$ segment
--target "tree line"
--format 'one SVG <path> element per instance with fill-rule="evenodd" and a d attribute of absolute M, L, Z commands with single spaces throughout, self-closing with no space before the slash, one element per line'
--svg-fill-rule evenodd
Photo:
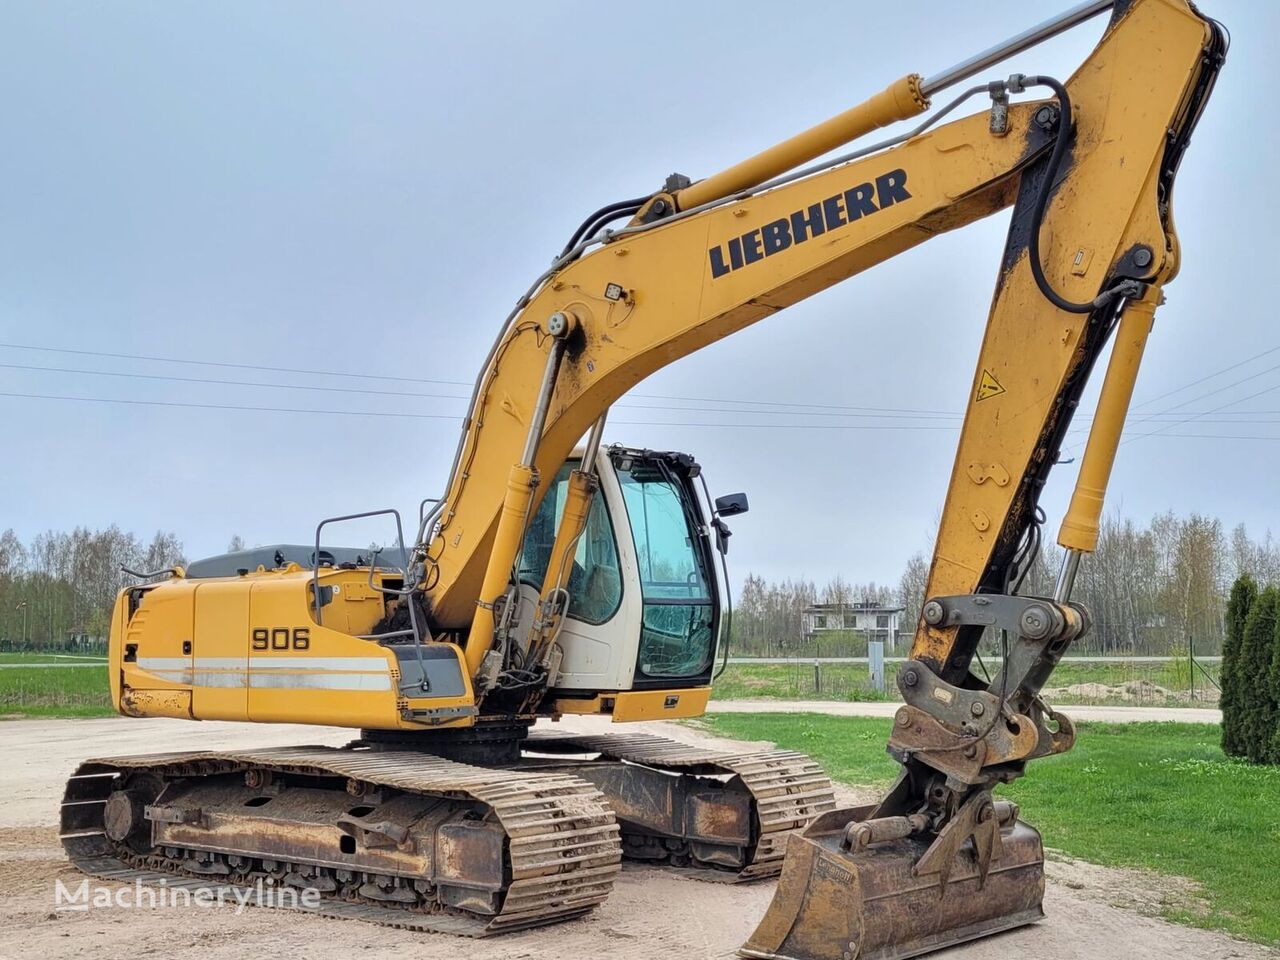
<path fill-rule="evenodd" d="M 146 543 L 113 525 L 101 531 L 78 527 L 69 532 L 47 531 L 24 544 L 10 528 L 0 535 L 0 649 L 68 649 L 100 647 L 109 632 L 111 610 L 119 589 L 138 580 L 122 571 L 123 566 L 143 573 L 186 563 L 181 542 L 174 533 L 159 531 Z"/>
<path fill-rule="evenodd" d="M 1089 606 L 1094 624 L 1075 652 L 1132 655 L 1221 654 L 1226 636 L 1229 585 L 1246 574 L 1259 583 L 1280 583 L 1280 547 L 1269 534 L 1253 538 L 1242 524 L 1227 532 L 1219 520 L 1195 514 L 1183 518 L 1166 512 L 1143 524 L 1113 515 L 1102 519 L 1097 551 L 1082 563 L 1073 598 Z M 66 647 L 77 638 L 104 638 L 109 631 L 110 614 L 117 591 L 135 580 L 120 567 L 149 571 L 186 563 L 181 540 L 172 532 L 159 531 L 146 542 L 114 526 L 99 530 L 47 531 L 24 543 L 9 529 L 0 534 L 0 647 Z M 896 585 L 851 582 L 838 575 L 821 585 L 803 577 L 772 582 L 749 572 L 736 599 L 731 632 L 732 651 L 742 655 L 807 656 L 815 653 L 803 629 L 803 610 L 816 603 L 851 604 L 865 602 L 904 608 L 898 629 L 909 635 L 918 620 L 928 575 L 926 554 L 915 553 L 898 576 Z M 1027 595 L 1050 595 L 1062 553 L 1047 544 L 1034 555 L 1020 592 Z M 228 544 L 230 551 L 244 548 L 238 535 Z M 843 651 L 829 647 L 819 652 L 837 654 Z"/>
<path fill-rule="evenodd" d="M 1077 653 L 1124 655 L 1220 655 L 1224 647 L 1229 586 L 1237 578 L 1247 574 L 1262 582 L 1280 582 L 1280 547 L 1269 533 L 1253 538 L 1242 524 L 1227 532 L 1218 519 L 1195 514 L 1181 518 L 1168 511 L 1143 524 L 1111 514 L 1101 520 L 1097 551 L 1082 562 L 1071 599 L 1085 603 L 1092 616 L 1092 629 L 1075 647 Z M 910 635 L 918 621 L 928 578 L 929 562 L 923 551 L 910 557 L 895 586 L 850 583 L 837 576 L 822 586 L 803 578 L 771 582 L 749 573 L 735 605 L 731 642 L 737 655 L 812 656 L 814 640 L 805 636 L 802 619 L 803 609 L 816 603 L 849 603 L 865 601 L 903 607 L 899 630 Z M 1044 545 L 1030 557 L 1030 565 L 1019 592 L 1024 595 L 1051 596 L 1063 552 L 1054 545 Z"/>

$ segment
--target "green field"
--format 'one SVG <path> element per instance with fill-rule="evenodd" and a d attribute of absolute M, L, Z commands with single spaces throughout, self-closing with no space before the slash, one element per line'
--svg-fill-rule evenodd
<path fill-rule="evenodd" d="M 897 663 L 886 663 L 886 692 L 882 694 L 871 688 L 866 664 L 819 664 L 816 677 L 814 663 L 798 662 L 794 664 L 730 664 L 713 686 L 712 699 L 729 700 L 766 698 L 852 701 L 899 700 L 896 685 Z M 1216 690 L 1198 672 L 1196 678 L 1198 699 L 1192 700 L 1188 695 L 1190 669 L 1185 661 L 1157 663 L 1074 663 L 1067 661 L 1059 665 L 1048 684 L 1048 688 L 1062 688 L 1085 684 L 1097 684 L 1114 689 L 1126 684 L 1150 683 L 1156 686 L 1133 687 L 1131 693 L 1092 691 L 1083 694 L 1063 692 L 1051 699 L 1064 704 L 1094 703 L 1173 706 L 1202 706 L 1216 703 Z M 998 664 L 988 661 L 987 666 L 994 674 Z M 1211 667 L 1216 677 L 1216 664 Z"/>
<path fill-rule="evenodd" d="M 49 653 L 41 652 L 7 652 L 0 652 L 0 666 L 7 664 L 77 663 L 90 664 L 98 663 L 106 664 L 106 657 L 102 655 Z"/>
<path fill-rule="evenodd" d="M 115 715 L 110 700 L 105 661 L 101 664 L 68 667 L 8 666 L 0 667 L 0 716 L 57 717 L 86 717 Z"/>
<path fill-rule="evenodd" d="M 37 653 L 0 653 L 0 714 L 46 716 L 108 715 L 112 712 L 108 702 L 105 661 L 79 655 Z M 789 664 L 731 664 L 714 684 L 712 697 L 719 700 L 770 699 L 854 701 L 898 700 L 896 681 L 897 663 L 886 664 L 888 691 L 883 694 L 871 689 L 864 664 L 821 664 L 818 679 L 812 663 Z M 1169 690 L 1187 690 L 1187 664 L 1064 663 L 1058 668 L 1050 682 L 1051 688 L 1091 683 L 1115 687 L 1130 681 L 1144 680 Z M 1133 698 L 1080 696 L 1064 693 L 1052 698 L 1057 704 L 1122 703 L 1133 705 L 1204 706 L 1205 699 L 1191 700 L 1184 693 L 1170 698 L 1158 693 Z M 60 664 L 50 668 L 21 669 L 26 665 Z M 1203 697 L 1204 681 L 1198 681 Z"/>
<path fill-rule="evenodd" d="M 1024 817 L 1041 829 L 1046 845 L 1078 858 L 1103 865 L 1149 869 L 1194 880 L 1208 903 L 1205 912 L 1176 907 L 1167 917 L 1192 925 L 1218 928 L 1264 943 L 1280 945 L 1280 768 L 1254 766 L 1226 758 L 1218 748 L 1219 728 L 1211 725 L 1141 723 L 1123 725 L 1083 724 L 1075 749 L 1066 755 L 1037 761 L 1029 775 L 1001 792 L 1021 804 Z M 883 751 L 890 720 L 827 717 L 811 714 L 783 715 L 719 714 L 697 721 L 719 736 L 750 740 L 766 740 L 813 755 L 836 780 L 859 785 L 887 785 L 898 769 Z"/>

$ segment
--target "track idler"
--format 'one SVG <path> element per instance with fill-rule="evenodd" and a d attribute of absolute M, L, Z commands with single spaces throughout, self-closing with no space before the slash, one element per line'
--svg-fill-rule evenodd
<path fill-rule="evenodd" d="M 776 960 L 901 960 L 1043 919 L 1042 902 L 1044 890 L 1043 849 L 1038 831 L 1017 819 L 1017 806 L 983 795 L 939 834 L 929 833 L 927 819 L 921 815 L 870 819 L 874 806 L 831 811 L 814 820 L 806 830 L 791 837 L 778 886 L 765 917 L 739 952 L 742 957 Z"/>

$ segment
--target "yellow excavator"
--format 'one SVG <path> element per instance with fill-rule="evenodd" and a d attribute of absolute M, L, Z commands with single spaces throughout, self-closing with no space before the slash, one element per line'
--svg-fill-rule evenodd
<path fill-rule="evenodd" d="M 1226 32 L 1184 0 L 1093 0 L 928 78 L 909 74 L 859 106 L 697 183 L 673 174 L 657 193 L 605 206 L 587 218 L 506 319 L 478 375 L 443 497 L 420 507 L 416 537 L 399 532 L 390 550 L 327 546 L 343 516 L 321 521 L 310 544 L 265 547 L 147 574 L 120 594 L 112 622 L 109 671 L 113 701 L 128 716 L 338 725 L 360 730 L 349 746 L 171 753 L 89 760 L 69 780 L 62 809 L 62 843 L 82 871 L 114 878 L 317 890 L 321 913 L 478 936 L 579 916 L 605 899 L 625 857 L 744 880 L 781 873 L 773 904 L 741 952 L 752 958 L 896 960 L 1040 919 L 1044 879 L 1040 837 L 995 790 L 1022 775 L 1029 760 L 1069 750 L 1075 728 L 1039 694 L 1059 659 L 1089 627 L 1088 611 L 1070 599 L 1079 560 L 1094 549 L 1103 497 L 1154 313 L 1181 259 L 1170 207 L 1175 174 L 1226 54 Z M 620 722 L 696 717 L 705 711 L 725 614 L 727 519 L 748 507 L 742 494 L 713 499 L 693 456 L 601 443 L 610 405 L 656 370 L 926 240 L 1010 206 L 1012 210 L 914 642 L 897 680 L 903 698 L 887 745 L 902 774 L 878 805 L 836 810 L 831 782 L 809 757 L 782 751 L 719 753 L 647 735 L 574 735 L 530 730 L 536 718 L 594 714 Z M 1091 372 L 1110 340 L 1110 358 L 1060 540 L 1066 557 L 1051 597 L 1019 593 L 1042 536 L 1038 500 Z M 1093 52 L 1069 79 L 1024 75 L 974 81 L 901 135 L 827 156 L 876 129 L 927 113 L 933 100 L 1010 56 L 1103 13 L 1111 18 Z M 999 639 L 1000 667 L 987 679 L 970 670 L 983 631 Z M 943 122 L 967 102 L 981 110 Z"/>

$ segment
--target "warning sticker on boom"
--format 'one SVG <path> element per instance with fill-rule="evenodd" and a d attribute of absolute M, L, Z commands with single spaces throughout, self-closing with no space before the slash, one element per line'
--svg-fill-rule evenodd
<path fill-rule="evenodd" d="M 975 402 L 979 402 L 1004 393 L 1005 389 L 990 371 L 984 368 L 981 373 L 980 380 L 976 391 Z"/>

